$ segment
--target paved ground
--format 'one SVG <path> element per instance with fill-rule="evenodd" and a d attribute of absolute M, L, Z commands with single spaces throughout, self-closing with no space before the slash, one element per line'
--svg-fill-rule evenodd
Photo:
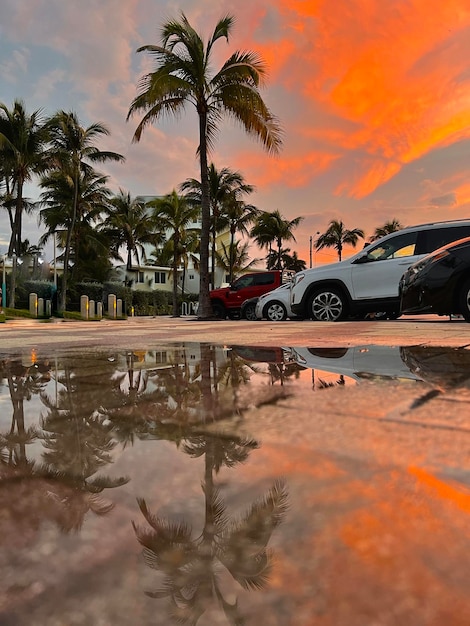
<path fill-rule="evenodd" d="M 0 358 L 16 353 L 92 350 L 99 347 L 136 350 L 154 350 L 168 342 L 207 342 L 231 346 L 345 347 L 374 345 L 416 348 L 401 351 L 415 356 L 415 371 L 425 381 L 393 380 L 363 375 L 357 383 L 317 389 L 312 376 L 303 386 L 274 384 L 242 387 L 232 396 L 240 419 L 225 419 L 213 424 L 217 431 L 259 442 L 259 449 L 237 468 L 236 483 L 224 473 L 218 478 L 236 511 L 247 508 L 242 496 L 248 501 L 282 476 L 289 489 L 289 511 L 285 522 L 276 530 L 272 547 L 277 561 L 267 590 L 238 597 L 248 626 L 468 626 L 470 622 L 470 533 L 468 519 L 470 508 L 470 324 L 439 318 L 408 318 L 387 322 L 347 322 L 343 323 L 215 321 L 203 322 L 189 318 L 160 317 L 120 321 L 42 323 L 30 321 L 0 323 Z M 6 577 L 4 596 L 0 596 L 0 623 L 14 626 L 70 624 L 168 626 L 167 614 L 159 603 L 143 593 L 155 583 L 145 576 L 129 520 L 139 520 L 134 496 L 153 498 L 155 511 L 181 510 L 189 516 L 201 480 L 193 465 L 169 462 L 167 448 L 146 440 L 139 446 L 125 448 L 130 459 L 116 471 L 134 476 L 127 486 L 114 492 L 115 512 L 100 525 L 91 518 L 59 556 L 52 551 L 63 539 L 55 537 L 48 526 L 40 537 L 23 532 L 26 522 L 13 535 L 14 555 L 7 564 L 20 579 Z M 14 510 L 14 521 L 29 520 L 36 534 L 40 526 L 30 508 L 38 489 L 37 484 L 26 497 L 3 496 L 1 511 Z M 201 622 L 213 626 L 229 623 L 220 615 Z M 19 500 L 25 508 L 23 517 L 18 516 Z M 15 482 L 6 485 L 17 496 Z M 15 546 L 21 540 L 26 544 L 22 551 Z M 207 432 L 212 429 L 209 410 Z"/>
<path fill-rule="evenodd" d="M 57 346 L 75 348 L 89 346 L 110 345 L 128 347 L 136 349 L 149 349 L 161 342 L 188 341 L 251 345 L 286 346 L 351 346 L 365 344 L 394 345 L 420 345 L 461 347 L 470 345 L 470 325 L 460 320 L 449 321 L 446 317 L 423 316 L 378 322 L 374 321 L 323 323 L 308 321 L 290 321 L 274 323 L 263 321 L 199 321 L 195 318 L 173 318 L 169 317 L 145 318 L 130 318 L 125 321 L 76 322 L 58 320 L 46 323 L 32 320 L 10 321 L 0 325 L 0 350 L 6 350 L 31 347 Z"/>

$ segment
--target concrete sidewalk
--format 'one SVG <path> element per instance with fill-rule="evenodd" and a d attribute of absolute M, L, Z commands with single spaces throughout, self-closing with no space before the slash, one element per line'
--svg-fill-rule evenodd
<path fill-rule="evenodd" d="M 167 316 L 155 317 L 136 317 L 121 321 L 102 320 L 98 322 L 84 322 L 57 320 L 47 322 L 32 320 L 15 320 L 0 324 L 0 351 L 40 346 L 44 348 L 56 346 L 73 348 L 89 346 L 104 346 L 127 347 L 134 349 L 150 349 L 162 343 L 173 342 L 195 342 L 265 346 L 352 346 L 366 344 L 405 346 L 415 345 L 463 347 L 470 344 L 470 325 L 463 321 L 434 316 L 406 317 L 394 321 L 326 322 L 298 321 L 272 322 L 264 321 L 228 320 L 200 321 L 193 317 L 174 318 Z"/>

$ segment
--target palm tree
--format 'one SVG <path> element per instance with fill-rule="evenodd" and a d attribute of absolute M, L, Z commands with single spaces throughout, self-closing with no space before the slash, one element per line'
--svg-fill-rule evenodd
<path fill-rule="evenodd" d="M 146 259 L 145 250 L 145 244 L 157 245 L 163 239 L 155 231 L 155 224 L 148 212 L 145 202 L 131 197 L 131 193 L 119 188 L 119 193 L 111 199 L 101 229 L 110 237 L 115 255 L 119 259 L 119 248 L 124 244 L 127 252 L 126 270 L 132 270 L 132 255 L 134 255 L 138 265 L 140 264 L 139 253 L 141 258 Z"/>
<path fill-rule="evenodd" d="M 332 220 L 329 225 L 327 231 L 319 236 L 315 243 L 317 251 L 324 248 L 335 248 L 338 253 L 338 258 L 340 262 L 342 259 L 342 251 L 345 244 L 355 247 L 357 245 L 358 239 L 364 237 L 364 231 L 360 229 L 346 230 L 342 221 Z"/>
<path fill-rule="evenodd" d="M 219 171 L 212 162 L 209 167 L 208 177 L 209 179 L 209 192 L 211 216 L 211 273 L 212 279 L 211 283 L 212 289 L 214 286 L 214 273 L 216 254 L 216 238 L 218 233 L 228 226 L 227 208 L 244 194 L 248 194 L 254 192 L 254 187 L 245 183 L 243 175 L 239 172 L 224 168 Z M 180 190 L 187 193 L 189 198 L 196 203 L 202 206 L 202 189 L 201 182 L 195 179 L 188 179 L 180 185 Z"/>
<path fill-rule="evenodd" d="M 123 156 L 115 152 L 103 151 L 96 147 L 93 143 L 104 135 L 109 135 L 108 129 L 100 123 L 95 123 L 85 128 L 80 123 L 77 116 L 74 112 L 66 112 L 62 110 L 56 113 L 51 119 L 49 125 L 51 148 L 51 155 L 54 166 L 70 181 L 72 204 L 72 213 L 65 244 L 64 267 L 62 283 L 60 309 L 65 311 L 68 272 L 71 242 L 74 232 L 77 216 L 79 197 L 79 189 L 80 175 L 89 172 L 92 168 L 90 163 L 112 161 L 121 162 L 125 160 Z"/>
<path fill-rule="evenodd" d="M 295 237 L 292 231 L 300 223 L 303 218 L 299 217 L 289 221 L 282 216 L 278 210 L 271 212 L 263 212 L 258 218 L 250 233 L 254 238 L 256 243 L 262 248 L 268 248 L 268 260 L 273 254 L 277 257 L 274 265 L 277 269 L 281 269 L 282 261 L 282 242 L 291 240 L 295 241 Z M 274 243 L 276 247 L 276 251 L 274 251 L 272 245 Z"/>
<path fill-rule="evenodd" d="M 232 198 L 228 200 L 224 209 L 223 223 L 227 222 L 230 232 L 230 245 L 229 250 L 236 254 L 236 245 L 235 236 L 238 231 L 243 235 L 249 236 L 249 231 L 248 226 L 252 225 L 260 214 L 260 210 L 250 204 L 246 204 L 244 201 L 237 198 Z M 232 282 L 234 275 L 234 271 L 237 261 L 235 257 L 231 257 L 229 264 L 229 282 Z"/>
<path fill-rule="evenodd" d="M 45 168 L 45 150 L 48 138 L 47 121 L 42 115 L 41 110 L 37 110 L 28 116 L 22 100 L 15 100 L 12 111 L 4 104 L 0 102 L 0 155 L 6 186 L 10 196 L 14 193 L 15 197 L 15 213 L 11 224 L 13 225 L 8 253 L 9 255 L 20 254 L 22 231 L 22 218 L 24 207 L 23 196 L 24 184 L 30 180 L 36 174 L 43 172 Z"/>
<path fill-rule="evenodd" d="M 248 253 L 249 245 L 248 241 L 242 244 L 239 240 L 232 243 L 228 247 L 222 242 L 222 252 L 216 251 L 216 261 L 218 266 L 224 269 L 225 273 L 229 274 L 229 282 L 232 282 L 233 277 L 241 273 L 250 269 L 261 260 L 256 258 L 251 260 Z"/>
<path fill-rule="evenodd" d="M 56 170 L 43 177 L 39 186 L 44 190 L 41 194 L 39 206 L 43 207 L 40 211 L 40 221 L 46 225 L 47 231 L 40 239 L 41 244 L 60 233 L 60 247 L 68 249 L 68 257 L 74 261 L 72 272 L 74 277 L 100 280 L 104 280 L 110 268 L 110 245 L 106 234 L 96 228 L 102 214 L 108 209 L 111 192 L 107 185 L 108 178 L 96 172 L 90 167 L 80 173 L 77 180 L 62 170 Z"/>
<path fill-rule="evenodd" d="M 370 237 L 370 243 L 388 234 L 401 230 L 403 227 L 399 220 L 394 218 L 390 221 L 375 229 L 374 235 Z"/>
<path fill-rule="evenodd" d="M 164 24 L 161 31 L 161 45 L 146 45 L 137 50 L 149 52 L 157 62 L 155 70 L 143 76 L 139 83 L 139 94 L 131 104 L 127 118 L 144 111 L 144 115 L 134 134 L 134 141 L 139 141 L 143 131 L 147 126 L 169 114 L 178 115 L 188 103 L 196 107 L 199 120 L 199 141 L 198 152 L 200 167 L 202 220 L 201 229 L 199 318 L 209 318 L 212 313 L 209 294 L 210 279 L 209 270 L 209 244 L 211 228 L 211 220 L 208 169 L 208 152 L 212 148 L 222 116 L 227 114 L 242 124 L 247 133 L 259 139 L 268 152 L 277 153 L 281 145 L 281 131 L 277 121 L 264 102 L 259 91 L 260 84 L 266 73 L 266 67 L 257 53 L 235 51 L 218 72 L 213 73 L 211 67 L 213 46 L 221 38 L 228 39 L 235 18 L 228 15 L 219 20 L 206 45 L 182 12 L 180 20 L 173 20 Z"/>
<path fill-rule="evenodd" d="M 306 267 L 306 262 L 298 258 L 297 252 L 289 253 L 291 252 L 290 248 L 286 248 L 281 250 L 280 255 L 276 252 L 274 251 L 268 256 L 267 263 L 267 269 L 276 269 L 278 262 L 280 256 L 281 260 L 281 269 L 290 270 L 296 272 L 303 271 Z"/>
<path fill-rule="evenodd" d="M 43 118 L 41 110 L 36 110 L 30 115 L 25 111 L 24 103 L 20 100 L 15 100 L 11 110 L 4 104 L 0 102 L 0 158 L 5 189 L 4 205 L 9 213 L 11 236 L 7 255 L 13 256 L 9 307 L 15 307 L 16 274 L 16 257 L 20 255 L 22 235 L 22 223 L 23 211 L 27 208 L 23 194 L 25 184 L 32 179 L 33 175 L 41 173 L 46 168 L 45 149 L 48 138 L 47 121 Z"/>
<path fill-rule="evenodd" d="M 180 243 L 189 224 L 196 220 L 199 214 L 199 208 L 188 202 L 184 196 L 179 196 L 174 189 L 173 192 L 163 197 L 149 202 L 147 206 L 154 207 L 153 218 L 162 230 L 171 232 L 170 239 L 172 243 L 173 249 L 172 269 L 173 273 L 173 317 L 180 317 L 177 298 L 177 273 L 182 251 L 180 247 Z"/>

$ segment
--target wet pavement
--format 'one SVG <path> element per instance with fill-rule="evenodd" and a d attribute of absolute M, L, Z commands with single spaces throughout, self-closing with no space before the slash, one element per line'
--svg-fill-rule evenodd
<path fill-rule="evenodd" d="M 0 568 L 0 625 L 111 625 L 228 624 L 292 626 L 415 626 L 468 625 L 470 621 L 470 347 L 468 323 L 441 318 L 401 319 L 394 322 L 317 323 L 309 322 L 201 322 L 194 319 L 149 318 L 124 321 L 41 323 L 29 321 L 0 324 Z"/>

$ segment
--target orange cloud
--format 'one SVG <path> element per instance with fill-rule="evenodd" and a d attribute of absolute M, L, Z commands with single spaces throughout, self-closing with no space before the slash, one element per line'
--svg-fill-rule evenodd
<path fill-rule="evenodd" d="M 269 158 L 256 151 L 237 153 L 235 160 L 236 167 L 250 172 L 250 180 L 256 187 L 277 184 L 281 184 L 291 188 L 305 187 L 317 176 L 329 169 L 332 163 L 339 158 L 339 154 L 316 151 L 312 151 L 306 154 L 283 156 L 283 158 Z"/>
<path fill-rule="evenodd" d="M 374 0 L 336 0 L 334 12 L 327 0 L 308 1 L 280 0 L 279 8 L 284 24 L 259 47 L 274 73 L 288 91 L 301 91 L 312 112 L 310 119 L 303 120 L 307 133 L 313 126 L 323 138 L 328 136 L 347 153 L 353 151 L 357 155 L 355 172 L 344 170 L 338 192 L 354 197 L 363 197 L 394 176 L 406 164 L 416 160 L 433 150 L 470 137 L 470 94 L 468 74 L 468 60 L 470 56 L 470 5 L 467 0 L 450 0 L 444 3 L 433 0 L 389 0 L 385 3 Z M 328 116 L 328 126 L 320 128 L 319 111 Z"/>

